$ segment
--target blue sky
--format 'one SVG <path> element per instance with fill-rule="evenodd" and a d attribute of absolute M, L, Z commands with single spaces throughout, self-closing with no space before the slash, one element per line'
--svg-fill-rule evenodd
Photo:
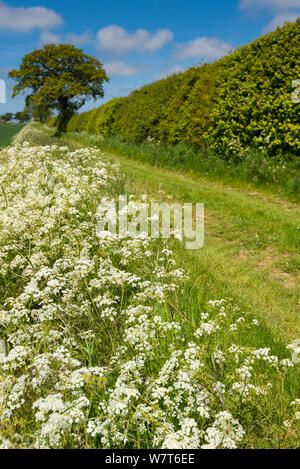
<path fill-rule="evenodd" d="M 110 77 L 110 83 L 105 85 L 105 99 L 96 102 L 90 101 L 84 109 L 90 109 L 113 97 L 127 95 L 133 89 L 174 72 L 180 71 L 204 61 L 210 61 L 220 57 L 238 46 L 245 44 L 282 24 L 285 20 L 294 21 L 300 14 L 300 0 L 212 0 L 208 1 L 194 0 L 113 0 L 108 1 L 74 0 L 70 1 L 46 0 L 0 0 L 0 78 L 7 82 L 7 104 L 0 104 L 0 114 L 7 112 L 15 112 L 22 109 L 24 104 L 24 97 L 10 98 L 12 83 L 7 78 L 7 72 L 12 68 L 18 67 L 23 56 L 46 43 L 72 43 L 101 60 Z"/>

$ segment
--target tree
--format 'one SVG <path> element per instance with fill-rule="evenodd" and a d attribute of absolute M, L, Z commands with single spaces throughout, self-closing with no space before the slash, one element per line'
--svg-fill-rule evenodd
<path fill-rule="evenodd" d="M 5 114 L 1 116 L 0 115 L 0 119 L 6 122 L 8 122 L 12 120 L 13 120 L 14 116 L 14 114 L 12 113 L 7 113 Z"/>
<path fill-rule="evenodd" d="M 94 58 L 84 54 L 82 50 L 76 48 L 72 45 L 68 45 L 62 44 L 58 45 L 50 44 L 41 49 L 35 51 L 24 56 L 20 68 L 9 72 L 9 76 L 17 81 L 13 89 L 13 97 L 29 89 L 30 93 L 27 97 L 28 101 L 33 108 L 52 111 L 57 109 L 59 117 L 58 134 L 65 131 L 69 120 L 85 103 L 88 99 L 102 97 L 104 96 L 103 87 L 103 82 L 109 80 L 104 69 L 101 62 Z"/>
<path fill-rule="evenodd" d="M 30 120 L 32 117 L 32 116 L 29 110 L 25 107 L 23 111 L 17 112 L 15 115 L 15 120 L 19 121 L 19 123 L 24 123 L 30 121 Z"/>
<path fill-rule="evenodd" d="M 27 95 L 26 100 L 26 105 L 25 107 L 31 115 L 32 118 L 41 122 L 45 122 L 46 121 L 48 117 L 52 116 L 53 112 L 47 105 L 47 103 L 43 101 L 41 102 L 36 102 L 36 100 L 34 104 L 31 103 L 31 97 Z"/>

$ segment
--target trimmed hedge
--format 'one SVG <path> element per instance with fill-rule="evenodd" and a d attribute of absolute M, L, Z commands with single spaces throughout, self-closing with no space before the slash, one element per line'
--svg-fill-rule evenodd
<path fill-rule="evenodd" d="M 300 18 L 293 23 L 287 23 L 282 27 L 240 48 L 216 62 L 190 68 L 186 72 L 175 74 L 134 91 L 127 98 L 115 98 L 97 109 L 74 116 L 69 123 L 68 131 L 84 131 L 105 136 L 118 135 L 125 141 L 139 143 L 149 138 L 167 144 L 190 143 L 197 146 L 209 146 L 224 157 L 235 156 L 241 159 L 246 148 L 258 149 L 272 156 L 300 154 L 300 131 L 299 106 L 292 101 L 292 82 L 300 76 Z M 54 119 L 50 118 L 47 125 L 55 125 Z"/>
<path fill-rule="evenodd" d="M 287 24 L 273 32 L 259 38 L 251 44 L 238 49 L 232 54 L 222 60 L 222 72 L 219 87 L 219 95 L 218 104 L 215 108 L 209 130 L 208 141 L 211 147 L 215 149 L 220 153 L 233 153 L 237 154 L 246 147 L 255 147 L 265 151 L 270 155 L 274 155 L 290 153 L 299 155 L 300 145 L 300 121 L 299 106 L 292 101 L 292 83 L 295 79 L 300 78 L 300 18 L 295 23 Z"/>

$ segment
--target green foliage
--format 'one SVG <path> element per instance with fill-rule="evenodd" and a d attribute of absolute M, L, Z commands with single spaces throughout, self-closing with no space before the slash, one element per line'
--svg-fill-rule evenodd
<path fill-rule="evenodd" d="M 56 127 L 58 123 L 58 116 L 51 116 L 47 118 L 46 122 L 47 126 L 51 128 L 52 127 Z"/>
<path fill-rule="evenodd" d="M 89 113 L 88 118 L 86 124 L 86 132 L 91 133 L 95 133 L 95 129 L 96 117 L 98 111 L 96 108 Z"/>
<path fill-rule="evenodd" d="M 102 106 L 98 109 L 95 118 L 95 133 L 106 137 L 112 135 L 112 126 L 115 120 L 115 115 L 122 104 L 126 98 L 114 98 Z"/>
<path fill-rule="evenodd" d="M 71 116 L 85 103 L 88 98 L 94 98 L 103 97 L 103 82 L 108 79 L 100 61 L 92 57 L 85 55 L 82 50 L 78 49 L 71 45 L 62 44 L 58 45 L 47 45 L 42 49 L 38 50 L 26 55 L 23 59 L 19 70 L 12 70 L 8 75 L 17 81 L 13 89 L 13 97 L 26 89 L 30 89 L 31 91 L 28 97 L 30 104 L 40 112 L 46 109 L 53 110 L 57 110 L 60 116 L 59 127 L 63 130 Z"/>
<path fill-rule="evenodd" d="M 79 132 L 80 131 L 86 131 L 87 126 L 91 113 L 91 111 L 90 111 L 79 114 L 76 114 L 72 116 L 72 117 L 69 121 L 67 127 L 67 131 Z"/>
<path fill-rule="evenodd" d="M 292 82 L 300 76 L 299 52 L 300 48 L 300 18 L 294 24 L 286 23 L 284 27 L 259 38 L 251 44 L 238 49 L 232 54 L 222 60 L 222 72 L 220 76 L 218 105 L 215 107 L 211 125 L 207 135 L 210 145 L 220 153 L 238 155 L 241 149 L 250 146 L 259 148 L 272 155 L 288 153 L 293 154 L 299 153 L 300 143 L 299 107 L 292 100 Z"/>
<path fill-rule="evenodd" d="M 185 127 L 181 121 L 180 116 L 180 110 L 185 102 L 188 98 L 200 74 L 201 67 L 192 67 L 177 77 L 178 80 L 176 92 L 172 94 L 171 98 L 168 103 L 163 112 L 162 120 L 159 125 L 159 138 L 164 142 L 174 144 L 182 141 Z"/>
<path fill-rule="evenodd" d="M 191 68 L 184 73 L 180 75 L 180 85 L 170 101 L 164 112 L 164 117 L 160 123 L 159 136 L 161 141 L 170 144 L 174 144 L 188 142 L 198 145 L 203 144 L 203 135 L 210 123 L 210 117 L 213 109 L 217 101 L 217 93 L 218 89 L 216 84 L 220 67 L 220 61 L 219 63 L 205 64 L 199 67 L 195 67 Z"/>
<path fill-rule="evenodd" d="M 159 141 L 168 145 L 191 143 L 196 146 L 209 147 L 223 157 L 240 159 L 249 154 L 249 148 L 260 152 L 276 158 L 280 164 L 283 154 L 286 160 L 299 154 L 300 144 L 299 106 L 292 101 L 292 82 L 300 76 L 300 64 L 298 59 L 300 30 L 300 19 L 293 23 L 287 23 L 281 28 L 258 39 L 216 62 L 193 67 L 182 73 L 174 75 L 136 90 L 128 98 L 114 99 L 97 109 L 74 117 L 68 127 L 68 131 L 85 131 L 105 136 L 118 135 L 126 142 L 141 143 L 147 139 Z"/>
<path fill-rule="evenodd" d="M 170 100 L 177 90 L 179 81 L 178 75 L 172 75 L 172 76 L 143 87 L 133 92 L 129 97 L 124 99 L 122 104 L 116 113 L 114 121 L 112 125 L 112 133 L 121 135 L 126 140 L 130 141 L 141 142 L 149 137 L 159 139 L 159 133 L 158 129 L 159 123 L 163 116 L 164 111 Z"/>
<path fill-rule="evenodd" d="M 31 110 L 27 107 L 25 106 L 24 110 L 16 113 L 15 115 L 15 119 L 19 121 L 19 123 L 24 123 L 29 122 L 32 117 L 32 115 Z"/>
<path fill-rule="evenodd" d="M 46 101 L 45 102 L 41 101 L 39 103 L 35 103 L 33 98 L 31 96 L 27 96 L 26 99 L 26 104 L 24 112 L 25 112 L 31 116 L 35 121 L 39 121 L 40 122 L 45 123 L 50 116 L 52 116 L 53 112 L 49 107 Z"/>
<path fill-rule="evenodd" d="M 5 122 L 10 122 L 12 119 L 13 121 L 14 115 L 13 113 L 6 113 L 2 115 L 1 114 L 0 119 Z"/>
<path fill-rule="evenodd" d="M 146 141 L 141 143 L 127 142 L 123 140 L 118 136 L 109 136 L 98 141 L 96 137 L 92 135 L 70 134 L 71 141 L 78 139 L 88 145 L 95 146 L 110 153 L 122 156 L 157 167 L 172 169 L 182 172 L 193 174 L 212 181 L 221 181 L 232 185 L 245 186 L 252 189 L 264 188 L 269 192 L 282 195 L 297 203 L 300 199 L 300 159 L 279 159 L 266 155 L 259 150 L 251 149 L 246 150 L 240 159 L 233 158 L 229 160 L 223 158 L 215 151 L 202 146 L 198 147 L 185 143 L 168 146 Z"/>

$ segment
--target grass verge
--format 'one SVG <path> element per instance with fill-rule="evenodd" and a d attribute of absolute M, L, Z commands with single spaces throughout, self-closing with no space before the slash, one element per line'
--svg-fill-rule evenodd
<path fill-rule="evenodd" d="M 297 204 L 257 190 L 254 192 L 199 178 L 194 175 L 181 174 L 167 169 L 154 167 L 146 162 L 134 161 L 121 155 L 106 153 L 108 157 L 118 161 L 136 193 L 145 193 L 160 200 L 171 200 L 183 202 L 204 202 L 206 215 L 205 224 L 205 244 L 203 249 L 188 255 L 181 249 L 177 254 L 182 260 L 182 264 L 192 264 L 200 279 L 199 285 L 209 285 L 209 291 L 212 297 L 233 297 L 249 311 L 255 314 L 259 314 L 277 336 L 284 341 L 297 339 L 300 335 L 299 304 L 300 292 L 299 287 L 300 275 L 300 212 Z M 64 142 L 83 145 L 92 145 L 86 141 L 86 136 L 66 134 Z"/>

